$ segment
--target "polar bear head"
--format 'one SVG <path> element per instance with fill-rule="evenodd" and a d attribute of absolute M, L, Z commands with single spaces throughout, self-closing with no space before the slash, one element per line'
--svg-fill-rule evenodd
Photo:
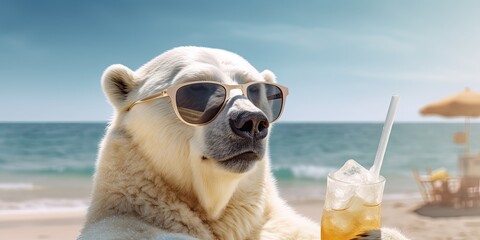
<path fill-rule="evenodd" d="M 268 135 L 272 122 L 278 118 L 282 110 L 287 90 L 275 84 L 275 75 L 267 69 L 260 73 L 240 56 L 224 50 L 194 47 L 181 47 L 170 50 L 147 63 L 135 72 L 122 65 L 113 65 L 106 69 L 102 78 L 103 89 L 115 110 L 115 115 L 110 127 L 127 133 L 131 138 L 136 150 L 146 157 L 157 174 L 161 175 L 173 188 L 185 193 L 192 192 L 212 218 L 217 218 L 241 182 L 262 177 L 268 165 L 267 147 Z"/>

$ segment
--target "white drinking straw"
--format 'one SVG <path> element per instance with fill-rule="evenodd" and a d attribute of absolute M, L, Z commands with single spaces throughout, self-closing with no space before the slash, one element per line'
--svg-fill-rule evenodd
<path fill-rule="evenodd" d="M 384 125 L 377 151 L 374 164 L 370 169 L 371 174 L 377 179 L 378 179 L 386 150 L 386 149 L 394 120 L 397 107 L 398 99 L 399 101 L 399 96 L 395 95 L 393 96 L 392 96 L 389 108 Z"/>

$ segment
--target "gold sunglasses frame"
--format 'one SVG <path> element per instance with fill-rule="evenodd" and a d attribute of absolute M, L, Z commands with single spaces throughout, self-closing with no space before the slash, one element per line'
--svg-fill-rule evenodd
<path fill-rule="evenodd" d="M 263 82 L 251 82 L 243 84 L 234 85 L 230 85 L 217 82 L 213 81 L 196 81 L 192 82 L 189 82 L 172 86 L 164 90 L 159 93 L 136 101 L 130 104 L 125 110 L 127 112 L 132 109 L 135 105 L 152 101 L 153 100 L 168 97 L 170 98 L 173 109 L 178 118 L 184 123 L 191 126 L 199 126 L 206 125 L 213 121 L 223 109 L 230 98 L 230 94 L 231 90 L 235 89 L 239 89 L 242 91 L 242 95 L 248 99 L 247 92 L 247 88 L 252 85 L 257 84 L 267 84 L 272 85 L 279 88 L 282 94 L 282 104 L 279 115 L 274 120 L 270 122 L 271 124 L 277 121 L 281 116 L 283 112 L 287 96 L 289 92 L 287 87 L 275 83 Z M 205 123 L 195 124 L 197 123 L 190 123 L 184 120 L 180 113 L 179 113 L 176 101 L 176 94 L 177 90 L 185 86 L 199 83 L 210 83 L 222 86 L 225 89 L 226 93 L 225 99 L 220 109 L 212 119 Z"/>

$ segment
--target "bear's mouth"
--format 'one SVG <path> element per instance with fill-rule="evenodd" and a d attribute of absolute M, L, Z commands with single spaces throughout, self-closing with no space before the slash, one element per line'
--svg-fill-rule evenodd
<path fill-rule="evenodd" d="M 261 156 L 257 153 L 253 151 L 248 151 L 233 156 L 223 160 L 217 160 L 217 164 L 223 168 L 229 171 L 237 173 L 243 173 L 249 170 L 254 166 L 257 161 L 261 160 Z"/>

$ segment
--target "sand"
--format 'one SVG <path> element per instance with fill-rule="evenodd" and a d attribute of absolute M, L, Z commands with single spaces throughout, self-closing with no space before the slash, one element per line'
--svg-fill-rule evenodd
<path fill-rule="evenodd" d="M 383 205 L 382 222 L 383 226 L 395 228 L 399 230 L 407 236 L 412 239 L 458 240 L 480 240 L 480 213 L 475 216 L 458 216 L 457 212 L 462 212 L 462 210 L 454 209 L 453 211 L 449 211 L 453 217 L 447 217 L 447 214 L 442 217 L 429 217 L 440 212 L 440 209 L 433 209 L 429 212 L 425 212 L 430 216 L 423 216 L 416 213 L 414 211 L 422 206 L 422 203 L 417 201 L 386 201 Z M 477 211 L 480 209 L 469 209 L 468 212 Z"/>
<path fill-rule="evenodd" d="M 73 212 L 39 213 L 28 213 L 16 214 L 0 215 L 0 239 L 30 240 L 41 239 L 57 240 L 76 239 L 81 229 L 87 211 L 75 211 Z"/>
<path fill-rule="evenodd" d="M 480 240 L 480 216 L 456 217 L 438 217 L 434 218 L 430 217 L 422 216 L 414 212 L 422 203 L 417 200 L 384 200 L 383 207 L 383 225 L 387 227 L 397 228 L 411 239 L 427 239 L 444 240 L 451 239 Z M 37 239 L 61 240 L 70 239 L 75 239 L 81 229 L 85 214 L 84 210 L 74 212 L 62 212 L 47 214 L 41 213 L 6 215 L 0 215 L 0 239 L 32 240 Z M 317 222 L 321 220 L 321 210 L 324 203 L 320 201 L 290 202 L 290 204 L 299 212 Z M 433 209 L 432 212 L 438 212 L 440 209 Z"/>

